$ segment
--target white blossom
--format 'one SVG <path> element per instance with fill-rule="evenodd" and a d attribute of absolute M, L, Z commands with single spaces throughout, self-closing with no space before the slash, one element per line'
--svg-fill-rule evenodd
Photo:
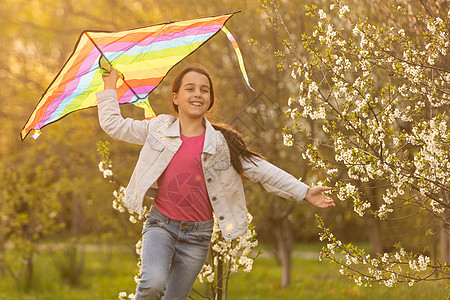
<path fill-rule="evenodd" d="M 284 145 L 289 147 L 293 146 L 293 138 L 291 134 L 283 134 L 283 141 Z"/>
<path fill-rule="evenodd" d="M 434 34 L 436 32 L 436 28 L 435 23 L 431 20 L 427 22 L 427 29 L 431 32 L 429 33 Z"/>
<path fill-rule="evenodd" d="M 294 100 L 290 97 L 288 101 L 288 106 L 291 106 L 292 103 L 296 101 Z"/>
<path fill-rule="evenodd" d="M 309 86 L 310 91 L 313 92 L 317 92 L 319 88 L 318 88 L 317 84 L 313 81 Z"/>
<path fill-rule="evenodd" d="M 111 177 L 113 174 L 112 170 L 108 169 L 106 170 L 104 170 L 103 173 L 104 178 Z"/>
<path fill-rule="evenodd" d="M 388 213 L 391 212 L 393 212 L 393 209 L 388 207 L 386 204 L 382 204 L 379 208 L 377 212 L 378 217 L 381 218 L 386 218 Z"/>
<path fill-rule="evenodd" d="M 321 8 L 318 12 L 320 19 L 325 19 L 327 16 L 325 12 L 324 12 Z"/>
<path fill-rule="evenodd" d="M 341 7 L 339 11 L 339 18 L 343 19 L 344 15 L 349 12 L 350 12 L 350 10 L 348 6 L 346 5 L 342 7 Z"/>
<path fill-rule="evenodd" d="M 445 208 L 439 204 L 440 203 L 434 200 L 431 200 L 430 204 L 432 207 L 432 209 L 435 213 L 440 214 L 444 212 L 445 210 Z M 442 198 L 441 201 L 443 200 Z"/>
<path fill-rule="evenodd" d="M 229 273 L 233 273 L 237 272 L 239 268 L 243 268 L 243 272 L 251 272 L 253 265 L 253 258 L 249 256 L 253 248 L 258 245 L 258 241 L 256 238 L 256 232 L 249 228 L 246 233 L 232 242 L 226 242 L 221 235 L 221 232 L 214 214 L 214 221 L 213 233 L 211 239 L 211 247 L 213 251 L 213 257 L 214 255 L 213 263 L 216 267 L 220 263 L 227 267 Z M 199 280 L 202 282 L 206 281 L 212 283 L 215 277 L 212 266 L 206 262 L 198 276 Z M 247 215 L 247 221 L 250 225 L 253 218 L 249 212 Z"/>
<path fill-rule="evenodd" d="M 140 239 L 136 244 L 135 246 L 136 250 L 136 254 L 140 256 L 141 256 L 142 250 L 142 239 Z"/>
<path fill-rule="evenodd" d="M 102 161 L 98 164 L 99 171 L 103 173 L 105 169 L 105 163 L 106 162 Z"/>

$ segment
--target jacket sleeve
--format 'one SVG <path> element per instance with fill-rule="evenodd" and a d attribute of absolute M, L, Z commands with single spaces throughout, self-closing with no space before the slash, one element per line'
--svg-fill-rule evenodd
<path fill-rule="evenodd" d="M 102 129 L 110 136 L 114 139 L 124 141 L 135 144 L 143 145 L 146 139 L 149 121 L 145 120 L 136 120 L 129 118 L 124 119 L 121 115 L 116 90 L 109 89 L 111 90 L 105 90 L 97 93 L 99 122 Z"/>
<path fill-rule="evenodd" d="M 250 180 L 260 182 L 265 189 L 269 192 L 284 198 L 294 200 L 299 202 L 304 199 L 309 188 L 306 184 L 302 183 L 290 174 L 261 158 L 254 157 L 251 162 L 241 158 L 244 174 L 249 177 Z"/>

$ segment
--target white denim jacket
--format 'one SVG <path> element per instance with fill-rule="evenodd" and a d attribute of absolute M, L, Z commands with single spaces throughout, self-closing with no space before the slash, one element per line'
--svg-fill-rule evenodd
<path fill-rule="evenodd" d="M 162 114 L 150 120 L 136 120 L 129 118 L 124 119 L 121 115 L 115 89 L 97 92 L 99 119 L 102 129 L 114 139 L 136 144 L 143 145 L 135 168 L 125 192 L 125 204 L 129 210 L 137 212 L 142 216 L 144 196 L 152 189 L 157 189 L 157 180 L 162 174 L 181 145 L 179 120 L 172 116 Z M 231 165 L 229 149 L 223 134 L 213 128 L 211 124 L 205 119 L 206 128 L 204 146 L 202 156 L 202 166 L 207 190 L 210 201 L 225 240 L 230 241 L 245 233 L 248 227 L 246 202 L 241 177 Z M 244 173 L 250 180 L 260 182 L 266 190 L 284 198 L 299 201 L 303 200 L 309 187 L 286 172 L 262 159 L 257 158 L 252 162 L 241 159 Z"/>

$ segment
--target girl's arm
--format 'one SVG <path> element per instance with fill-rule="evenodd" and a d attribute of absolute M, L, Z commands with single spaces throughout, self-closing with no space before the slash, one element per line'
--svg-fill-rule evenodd
<path fill-rule="evenodd" d="M 105 90 L 97 93 L 98 106 L 99 120 L 101 128 L 110 136 L 115 139 L 132 143 L 143 145 L 147 135 L 148 121 L 144 120 L 136 120 L 129 118 L 124 119 L 121 115 L 118 100 L 116 89 L 116 84 L 119 76 L 117 70 L 112 69 L 109 76 L 103 76 Z"/>
<path fill-rule="evenodd" d="M 310 188 L 305 184 L 296 179 L 295 177 L 265 160 L 255 157 L 252 162 L 242 159 L 241 158 L 244 174 L 250 178 L 250 180 L 260 182 L 266 190 L 279 196 L 288 199 L 292 199 L 300 202 L 304 199 L 313 206 L 323 208 L 335 206 L 334 202 L 323 194 L 324 191 L 332 190 L 328 187 L 321 187 L 321 186 Z"/>

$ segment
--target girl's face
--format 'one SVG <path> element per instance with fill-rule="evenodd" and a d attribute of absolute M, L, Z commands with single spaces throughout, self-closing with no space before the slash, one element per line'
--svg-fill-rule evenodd
<path fill-rule="evenodd" d="M 171 96 L 174 104 L 178 106 L 178 112 L 180 116 L 186 116 L 192 118 L 197 118 L 202 117 L 207 112 L 211 102 L 210 95 L 210 86 L 208 78 L 205 75 L 192 71 L 185 74 L 183 78 L 178 92 L 173 92 Z"/>

